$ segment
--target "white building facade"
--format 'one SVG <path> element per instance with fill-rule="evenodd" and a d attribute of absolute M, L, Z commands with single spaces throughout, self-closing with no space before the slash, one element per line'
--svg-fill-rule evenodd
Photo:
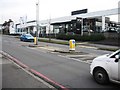
<path fill-rule="evenodd" d="M 106 31 L 110 29 L 110 25 L 112 29 L 112 24 L 117 24 L 112 22 L 107 17 L 107 16 L 112 15 L 118 15 L 119 12 L 118 11 L 119 8 L 115 8 L 115 9 L 106 10 L 94 12 L 81 14 L 74 15 L 63 17 L 47 20 L 45 20 L 39 21 L 39 28 L 38 32 L 39 32 L 38 34 L 42 36 L 50 34 L 56 34 L 62 32 L 64 29 L 64 32 L 71 30 L 73 31 L 76 30 L 75 32 L 79 32 L 77 33 L 81 34 L 86 30 L 91 29 L 96 32 L 96 31 L 101 32 L 102 32 Z M 16 25 L 16 33 L 20 34 L 27 33 L 31 33 L 35 34 L 36 30 L 36 20 L 32 20 L 34 21 L 29 21 L 22 25 L 21 23 L 17 24 Z"/>

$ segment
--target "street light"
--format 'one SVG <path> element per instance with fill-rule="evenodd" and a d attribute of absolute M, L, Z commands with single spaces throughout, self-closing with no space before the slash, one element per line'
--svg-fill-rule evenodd
<path fill-rule="evenodd" d="M 83 17 L 81 20 L 81 36 L 83 36 Z"/>
<path fill-rule="evenodd" d="M 36 4 L 36 45 L 38 45 L 38 36 L 39 24 L 39 0 L 38 1 Z"/>

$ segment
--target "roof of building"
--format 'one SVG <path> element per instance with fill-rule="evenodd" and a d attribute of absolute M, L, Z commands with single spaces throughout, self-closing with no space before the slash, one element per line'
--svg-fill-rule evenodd
<path fill-rule="evenodd" d="M 120 9 L 120 8 L 117 8 L 113 9 L 105 10 L 93 12 L 81 14 L 76 15 L 68 16 L 57 18 L 46 20 L 44 20 L 40 21 L 40 24 L 46 24 L 50 22 L 53 23 L 67 22 L 68 22 L 77 18 L 77 17 L 86 18 L 90 18 L 103 16 L 116 15 L 119 13 L 120 13 L 120 12 L 118 12 Z"/>
<path fill-rule="evenodd" d="M 101 16 L 106 16 L 113 15 L 117 15 L 119 12 L 120 14 L 119 10 L 120 12 L 120 8 L 117 8 L 113 9 L 105 10 L 93 12 L 88 13 L 80 14 L 69 16 L 62 17 L 56 18 L 50 19 L 52 18 L 45 20 L 43 20 L 39 21 L 40 25 L 46 25 L 50 23 L 57 23 L 70 22 L 71 20 L 75 20 L 77 17 L 84 18 L 97 18 Z M 26 22 L 29 23 L 29 24 L 37 21 L 35 20 L 31 21 Z M 17 24 L 17 25 L 21 25 L 19 24 L 21 23 Z"/>

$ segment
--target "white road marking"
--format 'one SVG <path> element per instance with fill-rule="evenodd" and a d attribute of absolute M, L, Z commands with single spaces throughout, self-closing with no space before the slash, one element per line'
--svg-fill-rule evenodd
<path fill-rule="evenodd" d="M 90 62 L 85 61 L 78 59 L 72 58 L 65 56 L 61 55 L 57 55 L 64 58 L 65 58 L 76 61 L 85 63 L 90 64 Z"/>
<path fill-rule="evenodd" d="M 88 46 L 80 45 L 77 47 L 88 48 L 99 49 L 96 47 Z"/>
<path fill-rule="evenodd" d="M 29 49 L 33 49 L 44 53 L 48 53 L 47 52 L 42 50 L 38 50 L 38 48 L 36 48 L 26 47 Z"/>
<path fill-rule="evenodd" d="M 61 48 L 49 46 L 45 46 L 43 47 L 38 47 L 38 48 L 47 50 L 52 51 L 57 50 L 61 50 Z"/>

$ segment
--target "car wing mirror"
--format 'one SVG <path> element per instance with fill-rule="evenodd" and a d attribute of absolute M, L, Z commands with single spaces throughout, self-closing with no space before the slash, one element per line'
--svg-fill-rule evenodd
<path fill-rule="evenodd" d="M 118 62 L 120 58 L 119 55 L 116 55 L 115 58 L 115 62 Z"/>

